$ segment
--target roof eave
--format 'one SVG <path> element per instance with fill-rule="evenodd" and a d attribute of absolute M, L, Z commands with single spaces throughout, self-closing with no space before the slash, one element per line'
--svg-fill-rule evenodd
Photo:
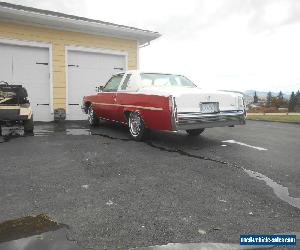
<path fill-rule="evenodd" d="M 149 42 L 161 36 L 159 33 L 155 32 L 136 29 L 130 27 L 99 23 L 73 19 L 56 16 L 52 16 L 28 11 L 14 9 L 0 6 L 0 19 L 4 21 L 8 21 L 36 26 L 43 26 L 47 27 L 61 30 L 72 31 L 96 35 L 102 35 L 111 37 L 115 37 L 127 39 L 136 40 L 141 45 Z"/>

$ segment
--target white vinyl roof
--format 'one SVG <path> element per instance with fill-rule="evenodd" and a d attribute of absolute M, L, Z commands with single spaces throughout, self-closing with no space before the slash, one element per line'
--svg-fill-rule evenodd
<path fill-rule="evenodd" d="M 101 35 L 122 38 L 136 40 L 142 45 L 151 41 L 161 36 L 158 32 L 149 31 L 133 27 L 106 22 L 62 13 L 18 5 L 8 3 L 4 2 L 0 2 L 0 20 L 26 24 L 36 26 L 40 26 L 63 30 L 79 32 L 97 35 Z"/>

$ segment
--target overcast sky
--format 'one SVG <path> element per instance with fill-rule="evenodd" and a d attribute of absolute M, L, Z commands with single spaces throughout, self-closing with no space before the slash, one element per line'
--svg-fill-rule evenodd
<path fill-rule="evenodd" d="M 154 71 L 183 74 L 201 86 L 212 86 L 218 89 L 245 90 L 249 89 L 262 90 L 283 91 L 287 92 L 300 89 L 300 0 L 161 0 L 109 0 L 105 1 L 89 0 L 6 0 L 8 2 L 57 11 L 136 27 L 160 32 L 162 37 L 152 42 L 151 45 L 140 50 L 140 70 Z"/>

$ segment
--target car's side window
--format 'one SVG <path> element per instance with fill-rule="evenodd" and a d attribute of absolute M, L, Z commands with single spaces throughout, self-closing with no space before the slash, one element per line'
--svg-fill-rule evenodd
<path fill-rule="evenodd" d="M 103 89 L 103 92 L 115 92 L 117 91 L 120 84 L 122 80 L 124 74 L 118 74 L 120 75 L 113 76 L 107 83 Z"/>
<path fill-rule="evenodd" d="M 138 79 L 137 75 L 135 75 L 133 74 L 130 78 L 128 82 L 126 87 L 126 91 L 130 92 L 134 92 L 138 91 L 139 87 L 140 88 Z"/>
<path fill-rule="evenodd" d="M 121 90 L 126 90 L 131 76 L 133 74 L 127 74 L 121 87 Z"/>

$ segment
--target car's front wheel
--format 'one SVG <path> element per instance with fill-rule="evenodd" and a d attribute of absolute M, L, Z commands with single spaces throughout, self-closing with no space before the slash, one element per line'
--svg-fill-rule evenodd
<path fill-rule="evenodd" d="M 145 134 L 145 130 L 146 130 L 144 123 L 140 115 L 136 112 L 131 112 L 128 119 L 129 131 L 132 138 L 137 141 L 141 141 L 143 138 Z"/>
<path fill-rule="evenodd" d="M 191 136 L 197 136 L 201 134 L 206 129 L 203 128 L 201 129 L 196 129 L 186 130 L 187 133 Z"/>
<path fill-rule="evenodd" d="M 91 127 L 92 126 L 97 126 L 99 124 L 99 120 L 91 104 L 90 107 L 88 109 L 88 121 Z"/>

